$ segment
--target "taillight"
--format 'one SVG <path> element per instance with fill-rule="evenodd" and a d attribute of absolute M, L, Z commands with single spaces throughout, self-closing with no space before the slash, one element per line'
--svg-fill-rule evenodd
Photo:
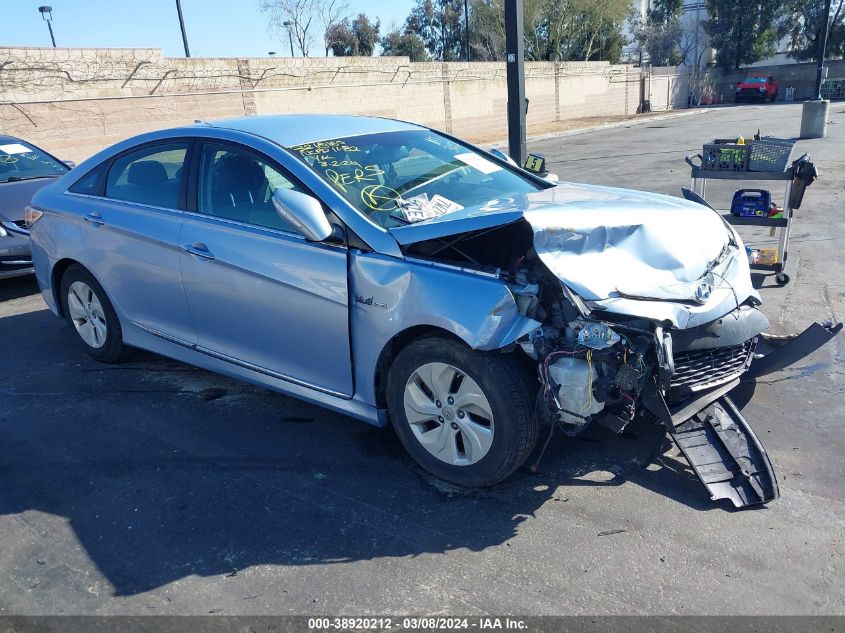
<path fill-rule="evenodd" d="M 24 211 L 24 220 L 27 227 L 31 228 L 35 222 L 43 216 L 43 212 L 32 207 L 32 206 L 27 205 Z"/>

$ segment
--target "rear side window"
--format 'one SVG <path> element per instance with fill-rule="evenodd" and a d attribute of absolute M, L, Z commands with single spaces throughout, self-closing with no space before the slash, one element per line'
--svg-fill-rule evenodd
<path fill-rule="evenodd" d="M 154 145 L 122 156 L 113 162 L 107 177 L 105 193 L 106 197 L 166 208 L 177 209 L 181 181 L 184 170 L 184 165 L 188 144 L 182 142 Z"/>

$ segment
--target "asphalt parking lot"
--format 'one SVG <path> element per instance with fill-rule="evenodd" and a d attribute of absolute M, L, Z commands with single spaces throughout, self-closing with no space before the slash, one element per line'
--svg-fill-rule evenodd
<path fill-rule="evenodd" d="M 845 361 L 841 337 L 792 368 L 761 380 L 745 413 L 768 450 L 779 475 L 781 498 L 764 508 L 740 512 L 713 502 L 673 447 L 661 443 L 660 430 L 640 425 L 621 438 L 599 429 L 579 439 L 555 438 L 536 475 L 525 469 L 490 491 L 465 491 L 433 480 L 411 462 L 390 430 L 377 429 L 297 401 L 139 351 L 117 365 L 101 365 L 87 357 L 42 303 L 33 279 L 0 282 L 0 564 L 0 614 L 18 614 L 832 614 L 845 613 L 845 458 Z M 562 179 L 630 187 L 677 195 L 690 181 L 683 157 L 711 138 L 753 133 L 798 136 L 801 104 L 725 108 L 532 142 Z M 809 152 L 822 172 L 797 212 L 789 265 L 792 283 L 779 288 L 769 276 L 756 275 L 774 333 L 798 332 L 813 320 L 845 318 L 845 103 L 832 103 L 828 138 L 798 142 L 796 152 Z M 754 244 L 775 243 L 767 231 L 742 231 Z M 730 188 L 708 190 L 728 197 Z"/>

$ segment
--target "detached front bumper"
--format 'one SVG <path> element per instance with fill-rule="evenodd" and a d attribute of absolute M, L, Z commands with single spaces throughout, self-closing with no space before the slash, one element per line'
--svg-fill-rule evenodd
<path fill-rule="evenodd" d="M 672 396 L 679 393 L 675 373 L 667 373 L 666 368 L 648 384 L 641 395 L 642 404 L 664 424 L 713 499 L 729 499 L 737 508 L 769 502 L 780 496 L 773 467 L 766 452 L 740 411 L 728 395 L 743 381 L 751 381 L 794 364 L 820 348 L 842 330 L 843 324 L 813 323 L 800 335 L 777 338 L 755 333 L 752 339 L 741 345 L 730 345 L 730 337 L 723 342 L 729 344 L 722 347 L 698 350 L 698 357 L 721 360 L 720 366 L 711 368 L 717 383 L 702 389 L 687 389 L 688 398 L 680 402 Z M 670 371 L 674 371 L 678 356 L 672 356 L 670 348 Z M 706 384 L 706 375 L 700 372 L 698 385 Z M 688 381 L 682 381 L 682 386 L 688 387 Z M 747 317 L 749 323 L 756 317 Z M 732 328 L 738 334 L 742 329 Z"/>

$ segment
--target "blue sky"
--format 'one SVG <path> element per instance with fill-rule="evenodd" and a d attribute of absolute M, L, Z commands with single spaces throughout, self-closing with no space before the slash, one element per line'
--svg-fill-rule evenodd
<path fill-rule="evenodd" d="M 2 18 L 0 22 L 0 45 L 15 46 L 51 46 L 48 30 L 37 9 L 46 3 L 53 7 L 53 26 L 58 47 L 144 47 L 161 48 L 166 56 L 180 56 L 184 55 L 174 0 L 1 0 Z M 272 49 L 280 55 L 289 55 L 287 38 L 281 41 L 268 33 L 266 16 L 259 11 L 259 0 L 182 0 L 182 7 L 192 56 L 264 56 Z M 402 23 L 410 10 L 413 0 L 347 0 L 352 15 L 362 11 L 372 18 L 381 18 L 383 34 L 393 22 Z M 323 54 L 318 45 L 311 50 L 312 55 Z M 315 32 L 317 43 L 321 34 L 318 28 Z"/>

